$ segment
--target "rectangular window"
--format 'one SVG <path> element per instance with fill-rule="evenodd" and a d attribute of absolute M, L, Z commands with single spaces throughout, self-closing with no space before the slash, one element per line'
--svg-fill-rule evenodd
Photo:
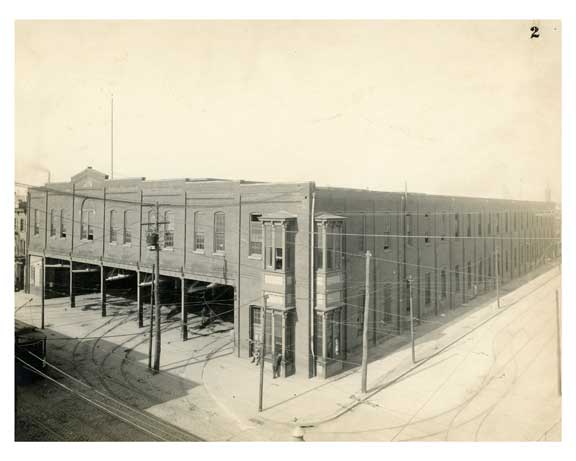
<path fill-rule="evenodd" d="M 425 232 L 424 242 L 427 244 L 430 243 L 431 227 L 431 220 L 429 215 L 425 214 L 424 216 L 425 222 L 424 224 Z"/>
<path fill-rule="evenodd" d="M 83 209 L 81 215 L 81 240 L 85 240 L 92 241 L 94 240 L 94 235 L 93 222 L 94 218 L 95 210 L 89 209 Z"/>
<path fill-rule="evenodd" d="M 39 235 L 39 229 L 38 214 L 38 210 L 36 209 L 34 209 L 34 214 L 33 212 L 34 220 L 34 235 Z"/>
<path fill-rule="evenodd" d="M 441 274 L 441 298 L 444 299 L 447 297 L 447 285 L 446 270 L 444 269 L 442 269 Z"/>
<path fill-rule="evenodd" d="M 134 224 L 132 217 L 134 213 L 128 210 L 124 211 L 123 224 L 123 244 L 132 244 L 132 227 Z"/>
<path fill-rule="evenodd" d="M 481 261 L 479 262 L 478 275 L 478 280 L 481 284 L 482 283 L 484 279 L 483 268 L 483 262 Z"/>
<path fill-rule="evenodd" d="M 509 214 L 507 211 L 505 214 L 505 232 L 508 233 L 509 231 Z"/>
<path fill-rule="evenodd" d="M 323 357 L 323 334 L 322 336 L 323 330 L 323 318 L 322 314 L 316 313 L 314 316 L 314 342 L 315 348 L 314 352 L 316 357 Z"/>
<path fill-rule="evenodd" d="M 471 262 L 468 262 L 467 265 L 467 285 L 468 289 L 471 289 L 472 287 L 472 267 Z"/>
<path fill-rule="evenodd" d="M 314 256 L 316 269 L 323 269 L 323 256 L 324 236 L 323 227 L 316 222 L 314 228 L 315 229 L 314 233 L 315 240 L 315 254 Z"/>
<path fill-rule="evenodd" d="M 488 214 L 487 232 L 488 236 L 492 235 L 492 215 L 493 214 L 489 213 Z"/>
<path fill-rule="evenodd" d="M 204 252 L 205 248 L 205 232 L 204 213 L 196 212 L 194 216 L 194 250 Z"/>
<path fill-rule="evenodd" d="M 24 219 L 21 218 L 20 220 L 19 227 L 20 232 L 22 232 L 24 229 Z"/>
<path fill-rule="evenodd" d="M 447 233 L 447 217 L 446 213 L 442 213 L 441 218 L 441 241 L 445 241 L 445 237 Z"/>
<path fill-rule="evenodd" d="M 469 213 L 466 214 L 467 222 L 467 237 L 471 237 L 472 221 L 471 223 L 472 217 L 473 216 Z"/>
<path fill-rule="evenodd" d="M 117 243 L 117 221 L 116 223 L 117 216 L 117 212 L 114 210 L 110 210 L 109 234 L 110 243 Z"/>
<path fill-rule="evenodd" d="M 175 227 L 174 212 L 170 211 L 166 211 L 164 217 L 164 247 L 171 249 L 174 247 L 174 235 Z"/>
<path fill-rule="evenodd" d="M 55 237 L 56 233 L 56 226 L 54 216 L 54 209 L 51 209 L 50 212 L 50 235 L 51 237 Z"/>
<path fill-rule="evenodd" d="M 460 223 L 459 214 L 456 213 L 454 216 L 455 222 L 455 231 L 454 233 L 455 237 L 459 237 L 460 231 Z"/>
<path fill-rule="evenodd" d="M 425 290 L 424 297 L 425 305 L 430 305 L 431 303 L 431 274 L 432 273 L 428 272 L 425 275 Z"/>
<path fill-rule="evenodd" d="M 482 222 L 483 218 L 481 213 L 478 213 L 478 236 L 482 236 Z"/>
<path fill-rule="evenodd" d="M 222 212 L 216 212 L 214 215 L 214 252 L 221 253 L 225 252 L 225 214 Z"/>
<path fill-rule="evenodd" d="M 274 313 L 273 318 L 273 325 L 270 325 L 271 329 L 273 326 L 274 346 L 274 353 L 282 353 L 282 313 Z"/>
<path fill-rule="evenodd" d="M 341 223 L 328 223 L 327 227 L 326 244 L 326 258 L 327 270 L 340 270 L 341 266 L 341 240 L 342 236 L 341 231 Z"/>
<path fill-rule="evenodd" d="M 408 245 L 412 246 L 414 245 L 413 226 L 413 219 L 412 215 L 408 214 L 406 217 L 406 232 L 408 240 Z"/>
<path fill-rule="evenodd" d="M 66 238 L 67 234 L 67 232 L 64 214 L 64 210 L 62 208 L 60 211 L 60 238 Z"/>
<path fill-rule="evenodd" d="M 254 355 L 255 351 L 260 348 L 260 344 L 262 339 L 261 334 L 261 311 L 260 307 L 255 306 L 251 306 L 250 315 L 250 337 L 251 341 L 250 346 L 250 355 Z"/>
<path fill-rule="evenodd" d="M 249 255 L 261 257 L 263 249 L 263 234 L 262 225 L 260 221 L 261 214 L 250 213 L 249 230 Z"/>
<path fill-rule="evenodd" d="M 273 267 L 273 246 L 272 229 L 272 225 L 264 225 L 265 233 L 265 264 L 267 268 L 272 269 Z"/>
<path fill-rule="evenodd" d="M 383 239 L 383 247 L 384 251 L 390 250 L 391 246 L 391 217 L 389 214 L 385 214 L 383 218 L 384 219 L 383 234 L 384 234 Z"/>
<path fill-rule="evenodd" d="M 460 290 L 460 269 L 459 265 L 456 265 L 455 268 L 455 275 L 454 273 L 455 279 L 455 292 L 459 292 Z"/>
<path fill-rule="evenodd" d="M 274 270 L 283 270 L 283 260 L 284 256 L 283 251 L 283 228 L 280 226 L 274 226 L 274 243 L 275 247 L 274 252 Z"/>

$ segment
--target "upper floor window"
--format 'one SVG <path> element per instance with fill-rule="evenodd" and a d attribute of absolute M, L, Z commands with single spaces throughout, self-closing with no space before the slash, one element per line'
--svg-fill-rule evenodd
<path fill-rule="evenodd" d="M 18 221 L 20 221 L 19 225 L 19 229 L 21 233 L 24 229 L 24 219 L 22 218 Z"/>
<path fill-rule="evenodd" d="M 444 241 L 446 236 L 447 230 L 447 217 L 446 213 L 442 213 L 441 216 L 441 226 L 440 237 L 441 241 Z"/>
<path fill-rule="evenodd" d="M 509 214 L 507 211 L 505 214 L 505 232 L 508 233 L 509 231 Z"/>
<path fill-rule="evenodd" d="M 67 234 L 67 229 L 65 220 L 64 211 L 62 208 L 60 211 L 60 223 L 59 221 L 60 227 L 60 238 L 66 238 Z"/>
<path fill-rule="evenodd" d="M 488 214 L 487 232 L 488 236 L 492 235 L 492 215 L 493 214 L 489 213 Z"/>
<path fill-rule="evenodd" d="M 478 213 L 478 236 L 482 236 L 482 224 L 483 218 L 481 213 Z"/>
<path fill-rule="evenodd" d="M 132 227 L 134 224 L 133 216 L 134 212 L 129 210 L 125 210 L 123 217 L 123 244 L 132 244 Z"/>
<path fill-rule="evenodd" d="M 218 252 L 220 253 L 225 251 L 225 214 L 222 212 L 216 212 L 214 215 L 214 252 Z"/>
<path fill-rule="evenodd" d="M 262 225 L 260 221 L 261 214 L 252 213 L 250 214 L 249 229 L 249 255 L 261 257 L 262 255 L 263 233 L 262 229 Z"/>
<path fill-rule="evenodd" d="M 284 236 L 283 227 L 280 225 L 265 225 L 265 265 L 267 269 L 278 271 L 282 271 L 284 268 L 284 242 L 283 240 Z"/>
<path fill-rule="evenodd" d="M 34 214 L 33 212 L 34 220 L 33 218 L 34 228 L 34 235 L 39 235 L 39 227 L 38 214 L 38 210 L 36 209 L 34 209 Z"/>
<path fill-rule="evenodd" d="M 431 303 L 431 274 L 432 273 L 428 272 L 425 275 L 425 284 L 424 299 L 425 305 L 430 305 Z"/>
<path fill-rule="evenodd" d="M 391 247 L 391 217 L 388 213 L 383 216 L 384 221 L 383 232 L 384 236 L 383 237 L 383 248 L 385 251 L 390 249 Z"/>
<path fill-rule="evenodd" d="M 411 246 L 414 245 L 413 226 L 413 219 L 412 215 L 408 214 L 406 217 L 406 232 L 408 240 L 407 244 Z"/>
<path fill-rule="evenodd" d="M 460 222 L 459 215 L 457 212 L 454 216 L 455 222 L 455 231 L 454 233 L 455 237 L 459 237 L 460 231 Z"/>
<path fill-rule="evenodd" d="M 456 264 L 454 273 L 455 279 L 455 292 L 459 292 L 460 290 L 460 266 Z"/>
<path fill-rule="evenodd" d="M 55 237 L 56 233 L 56 229 L 55 216 L 54 209 L 50 209 L 50 235 L 51 237 Z"/>
<path fill-rule="evenodd" d="M 327 224 L 326 247 L 326 270 L 341 270 L 342 245 L 342 224 L 339 222 L 330 222 Z"/>
<path fill-rule="evenodd" d="M 174 248 L 174 233 L 175 229 L 174 216 L 174 212 L 170 211 L 166 211 L 164 215 L 164 248 Z"/>
<path fill-rule="evenodd" d="M 205 232 L 204 213 L 199 212 L 195 212 L 194 217 L 194 250 L 203 252 L 205 249 Z"/>
<path fill-rule="evenodd" d="M 496 234 L 499 234 L 500 232 L 500 227 L 501 215 L 502 214 L 498 213 L 496 215 Z"/>
<path fill-rule="evenodd" d="M 424 242 L 426 243 L 430 243 L 431 225 L 431 220 L 429 214 L 425 214 L 424 217 L 425 222 L 424 225 L 425 233 Z"/>
<path fill-rule="evenodd" d="M 321 224 L 315 222 L 314 228 L 315 256 L 314 254 L 315 268 L 318 269 L 324 269 L 323 262 L 324 236 L 323 227 Z"/>
<path fill-rule="evenodd" d="M 81 213 L 81 240 L 85 240 L 94 241 L 94 223 L 95 209 L 87 209 L 83 207 Z"/>
<path fill-rule="evenodd" d="M 110 243 L 117 243 L 117 224 L 118 226 L 117 219 L 117 214 L 116 210 L 110 210 L 109 229 L 109 239 Z"/>
<path fill-rule="evenodd" d="M 467 230 L 467 237 L 471 237 L 472 221 L 472 217 L 471 213 L 467 213 L 466 216 L 467 220 L 466 218 L 467 224 L 466 223 Z"/>
<path fill-rule="evenodd" d="M 446 270 L 444 269 L 442 269 L 441 274 L 441 298 L 444 299 L 447 297 L 447 285 Z"/>

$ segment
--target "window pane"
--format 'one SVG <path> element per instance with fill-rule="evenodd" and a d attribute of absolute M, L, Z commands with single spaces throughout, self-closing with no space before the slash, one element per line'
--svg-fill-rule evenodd
<path fill-rule="evenodd" d="M 249 235 L 249 255 L 262 256 L 262 244 L 263 242 L 262 225 L 259 220 L 261 214 L 250 214 Z"/>

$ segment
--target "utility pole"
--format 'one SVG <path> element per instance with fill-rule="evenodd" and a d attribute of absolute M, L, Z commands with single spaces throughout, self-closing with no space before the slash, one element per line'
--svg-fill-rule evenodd
<path fill-rule="evenodd" d="M 42 283 L 41 306 L 41 329 L 44 329 L 45 325 L 45 290 L 46 278 L 45 274 L 46 270 L 46 266 L 45 259 L 46 259 L 45 254 L 42 257 L 42 267 L 41 265 L 42 273 Z"/>
<path fill-rule="evenodd" d="M 370 294 L 370 266 L 371 252 L 367 250 L 366 254 L 365 285 L 365 298 L 363 318 L 363 339 L 362 362 L 361 391 L 364 395 L 367 391 L 367 374 L 368 352 L 368 326 Z"/>
<path fill-rule="evenodd" d="M 159 223 L 159 205 L 156 201 L 156 224 L 155 247 L 156 255 L 155 278 L 155 297 L 156 331 L 156 343 L 154 365 L 154 370 L 159 373 L 160 364 L 161 342 L 161 318 L 159 293 L 160 275 L 159 266 L 160 260 Z"/>
<path fill-rule="evenodd" d="M 562 397 L 562 386 L 561 379 L 562 373 L 561 342 L 561 332 L 560 311 L 559 294 L 558 289 L 555 290 L 556 306 L 557 332 L 557 353 L 558 367 L 557 365 L 558 373 L 558 394 Z"/>
<path fill-rule="evenodd" d="M 260 354 L 260 368 L 259 391 L 259 402 L 258 411 L 262 413 L 263 405 L 263 391 L 264 369 L 264 361 L 266 350 L 265 351 L 266 335 L 266 315 L 267 303 L 268 295 L 264 294 L 263 297 L 262 320 L 262 328 Z"/>
<path fill-rule="evenodd" d="M 154 284 L 155 284 L 154 278 L 155 270 L 155 264 L 152 267 L 151 277 L 150 304 L 150 310 L 149 319 L 150 321 L 149 340 L 148 368 L 152 370 L 152 355 L 153 339 L 154 333 L 153 335 L 154 317 L 154 303 L 153 299 L 155 290 Z"/>
<path fill-rule="evenodd" d="M 413 307 L 412 286 L 412 277 L 411 274 L 408 278 L 409 296 L 409 303 L 410 325 L 411 345 L 412 359 L 412 363 L 416 363 L 415 352 L 415 348 L 414 325 Z"/>
<path fill-rule="evenodd" d="M 497 304 L 498 309 L 502 308 L 501 307 L 500 296 L 499 270 L 499 256 L 498 249 L 496 249 L 495 254 L 495 268 L 496 284 Z"/>

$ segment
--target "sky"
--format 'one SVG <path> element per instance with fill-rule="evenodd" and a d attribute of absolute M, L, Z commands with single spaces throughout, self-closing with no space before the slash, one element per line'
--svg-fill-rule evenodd
<path fill-rule="evenodd" d="M 273 181 L 315 181 L 318 186 L 337 186 L 399 191 L 406 185 L 412 192 L 534 200 L 543 200 L 547 183 L 551 187 L 553 201 L 561 199 L 561 69 L 560 22 L 549 21 L 20 21 L 16 22 L 15 79 L 15 180 L 32 185 L 46 182 L 49 170 L 52 181 L 64 181 L 88 166 L 110 174 L 111 128 L 111 96 L 114 100 L 114 177 L 142 176 L 152 179 L 183 177 L 205 177 Z M 539 38 L 530 38 L 533 25 L 538 25 Z"/>

